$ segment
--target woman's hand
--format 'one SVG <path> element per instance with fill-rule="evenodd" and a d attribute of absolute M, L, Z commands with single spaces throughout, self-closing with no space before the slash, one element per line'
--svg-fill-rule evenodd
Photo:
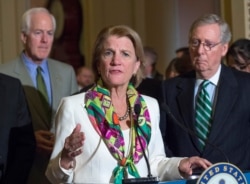
<path fill-rule="evenodd" d="M 197 156 L 193 156 L 195 157 L 185 158 L 180 161 L 179 167 L 179 171 L 181 175 L 185 178 L 191 175 L 192 175 L 193 171 L 193 169 L 198 168 L 203 168 L 204 170 L 211 166 L 212 164 L 212 163 L 205 159 L 199 157 Z"/>
<path fill-rule="evenodd" d="M 74 158 L 82 153 L 82 149 L 81 149 L 84 143 L 85 137 L 84 133 L 80 131 L 81 129 L 81 125 L 79 124 L 77 124 L 70 136 L 68 136 L 65 140 L 64 147 L 62 151 L 61 157 L 61 161 L 60 163 L 63 168 L 68 169 L 72 168 L 73 167 L 72 165 L 76 159 Z"/>

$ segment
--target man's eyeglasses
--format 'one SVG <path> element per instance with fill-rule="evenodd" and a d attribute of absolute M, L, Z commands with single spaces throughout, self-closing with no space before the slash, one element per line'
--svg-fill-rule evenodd
<path fill-rule="evenodd" d="M 203 42 L 202 42 L 199 40 L 193 39 L 195 40 L 191 40 L 190 43 L 189 43 L 192 49 L 197 49 L 202 43 L 204 50 L 209 51 L 211 51 L 212 48 L 220 44 L 221 42 L 221 41 L 217 43 Z"/>

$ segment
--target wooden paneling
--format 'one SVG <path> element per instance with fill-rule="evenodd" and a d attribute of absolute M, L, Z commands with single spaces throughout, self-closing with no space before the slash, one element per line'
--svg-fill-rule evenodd
<path fill-rule="evenodd" d="M 149 45 L 155 48 L 159 55 L 159 62 L 156 67 L 163 73 L 169 61 L 174 55 L 175 49 L 186 44 L 187 31 L 190 23 L 199 12 L 208 12 L 211 8 L 211 13 L 223 12 L 221 14 L 225 19 L 225 8 L 227 13 L 226 20 L 230 24 L 232 31 L 234 40 L 240 37 L 250 37 L 250 0 L 206 0 L 206 3 L 195 0 L 184 1 L 182 0 L 118 0 L 79 0 L 83 9 L 83 27 L 79 41 L 80 53 L 85 56 L 85 64 L 90 66 L 93 45 L 97 34 L 104 26 L 112 24 L 127 24 L 136 30 L 140 35 L 144 44 Z M 15 57 L 23 49 L 20 41 L 20 22 L 21 16 L 28 8 L 38 6 L 46 6 L 50 0 L 0 0 L 0 63 L 5 62 Z M 194 6 L 189 6 L 189 4 L 195 4 L 200 3 L 198 9 Z M 217 6 L 219 1 L 221 7 Z M 204 11 L 204 6 L 206 7 Z M 228 21 L 228 16 L 230 20 Z"/>
<path fill-rule="evenodd" d="M 19 1 L 14 0 L 10 0 L 4 1 L 6 0 L 1 0 L 0 3 L 0 58 L 0 62 L 3 63 L 11 59 L 15 58 L 18 53 L 22 50 L 22 46 L 20 42 L 20 22 L 20 18 L 22 14 L 26 7 L 26 1 L 24 0 L 17 0 Z"/>
<path fill-rule="evenodd" d="M 250 0 L 231 0 L 231 9 L 230 11 L 232 19 L 231 26 L 232 36 L 232 41 L 234 41 L 240 38 L 250 38 L 250 32 L 249 34 L 250 26 L 250 9 Z"/>
<path fill-rule="evenodd" d="M 245 10 L 244 8 L 245 14 L 245 34 L 246 38 L 250 39 L 250 0 L 245 0 L 245 5 L 244 3 Z"/>

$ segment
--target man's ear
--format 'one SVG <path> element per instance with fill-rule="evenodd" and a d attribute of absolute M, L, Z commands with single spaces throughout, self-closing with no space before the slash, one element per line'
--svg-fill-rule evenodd
<path fill-rule="evenodd" d="M 227 53 L 229 46 L 228 42 L 227 44 L 224 44 L 222 50 L 223 48 L 222 52 L 222 56 L 225 56 Z"/>
<path fill-rule="evenodd" d="M 27 35 L 26 34 L 22 32 L 20 36 L 21 38 L 22 43 L 25 44 L 26 44 L 27 40 Z"/>

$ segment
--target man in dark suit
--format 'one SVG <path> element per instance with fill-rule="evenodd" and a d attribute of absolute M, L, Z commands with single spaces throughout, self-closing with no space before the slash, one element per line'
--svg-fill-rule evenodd
<path fill-rule="evenodd" d="M 172 114 L 176 119 L 184 128 L 180 127 L 170 114 L 167 115 L 165 134 L 166 152 L 168 156 L 188 156 L 198 155 L 209 160 L 213 163 L 227 161 L 237 166 L 243 170 L 250 169 L 250 82 L 250 75 L 227 67 L 221 63 L 222 58 L 226 55 L 231 35 L 228 25 L 219 17 L 213 14 L 209 14 L 201 17 L 195 21 L 191 27 L 189 34 L 189 46 L 192 62 L 196 70 L 169 80 L 164 82 L 165 98 L 165 102 L 169 107 Z M 197 133 L 201 131 L 196 125 L 198 120 L 196 112 L 198 112 L 197 101 L 197 97 L 201 89 L 201 84 L 204 80 L 208 80 L 209 84 L 206 88 L 212 111 L 208 125 L 209 125 L 207 135 L 208 136 L 202 137 Z M 203 141 L 205 147 L 200 145 Z"/>
<path fill-rule="evenodd" d="M 2 74 L 0 74 L 0 99 L 1 103 L 0 110 L 0 183 L 6 184 L 17 183 L 22 184 L 26 184 L 28 175 L 33 162 L 35 151 L 35 139 L 30 115 L 26 101 L 22 86 L 19 80 Z"/>

